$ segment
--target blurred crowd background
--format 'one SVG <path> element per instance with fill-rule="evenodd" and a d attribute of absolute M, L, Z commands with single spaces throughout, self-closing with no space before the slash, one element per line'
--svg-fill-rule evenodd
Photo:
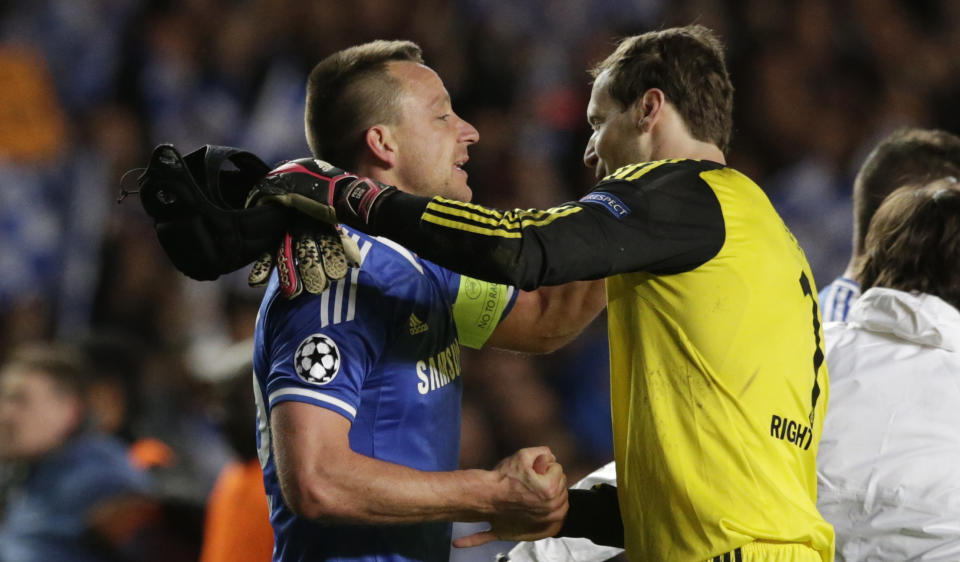
<path fill-rule="evenodd" d="M 736 96 L 734 137 L 729 162 L 762 185 L 805 249 L 821 287 L 843 271 L 850 250 L 850 194 L 853 175 L 874 142 L 900 125 L 936 127 L 960 134 L 960 3 L 947 0 L 341 0 L 4 0 L 0 10 L 0 362 L 17 347 L 32 341 L 98 342 L 106 350 L 96 361 L 100 392 L 91 395 L 104 428 L 134 445 L 152 439 L 165 448 L 148 456 L 159 492 L 200 514 L 219 471 L 231 460 L 251 455 L 252 425 L 231 430 L 230 415 L 253 415 L 248 357 L 260 291 L 246 288 L 245 271 L 212 284 L 187 280 L 168 264 L 136 199 L 117 205 L 121 183 L 130 188 L 154 145 L 171 141 L 185 153 L 206 143 L 240 146 L 271 163 L 307 154 L 302 119 L 305 78 L 314 64 L 333 51 L 367 40 L 402 38 L 417 41 L 450 90 L 455 110 L 481 132 L 467 167 L 477 203 L 499 207 L 542 207 L 577 198 L 594 183 L 581 158 L 589 132 L 584 116 L 590 85 L 586 69 L 610 52 L 616 38 L 652 29 L 696 22 L 712 27 L 725 39 Z M 571 347 L 546 357 L 466 351 L 462 466 L 488 468 L 520 446 L 549 444 L 574 480 L 611 459 L 605 327 L 602 317 Z M 199 518 L 183 518 L 199 541 Z"/>

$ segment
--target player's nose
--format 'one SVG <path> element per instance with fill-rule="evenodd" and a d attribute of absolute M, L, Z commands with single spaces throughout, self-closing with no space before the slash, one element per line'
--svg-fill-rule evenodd
<path fill-rule="evenodd" d="M 460 118 L 459 121 L 460 137 L 461 141 L 469 144 L 473 144 L 479 142 L 479 133 L 477 129 L 467 121 Z"/>
<path fill-rule="evenodd" d="M 595 134 L 590 137 L 586 147 L 583 158 L 584 163 L 587 167 L 592 169 L 596 167 L 599 161 L 595 146 Z"/>

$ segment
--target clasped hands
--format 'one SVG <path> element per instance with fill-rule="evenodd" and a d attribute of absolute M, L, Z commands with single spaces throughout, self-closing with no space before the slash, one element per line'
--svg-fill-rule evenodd
<path fill-rule="evenodd" d="M 490 529 L 455 539 L 452 544 L 457 547 L 472 547 L 496 540 L 526 541 L 555 536 L 561 528 L 569 507 L 566 477 L 564 471 L 548 447 L 542 446 L 522 449 L 504 459 L 493 470 L 499 476 L 503 491 L 495 503 L 493 512 L 489 519 Z"/>

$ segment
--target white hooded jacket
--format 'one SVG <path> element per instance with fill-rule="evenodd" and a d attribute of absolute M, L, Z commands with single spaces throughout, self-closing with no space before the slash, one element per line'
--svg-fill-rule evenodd
<path fill-rule="evenodd" d="M 830 399 L 818 456 L 818 507 L 825 518 L 836 527 L 837 561 L 960 560 L 960 311 L 937 297 L 875 287 L 865 292 L 855 305 L 846 323 L 829 323 L 824 326 L 830 382 Z"/>

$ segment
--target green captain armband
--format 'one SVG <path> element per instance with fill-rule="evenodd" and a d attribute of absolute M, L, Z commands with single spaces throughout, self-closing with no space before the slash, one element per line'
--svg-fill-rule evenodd
<path fill-rule="evenodd" d="M 499 323 L 505 311 L 512 302 L 511 298 L 515 289 L 509 286 L 483 281 L 462 275 L 456 300 L 452 309 L 460 344 L 475 349 L 481 348 L 485 343 Z"/>

